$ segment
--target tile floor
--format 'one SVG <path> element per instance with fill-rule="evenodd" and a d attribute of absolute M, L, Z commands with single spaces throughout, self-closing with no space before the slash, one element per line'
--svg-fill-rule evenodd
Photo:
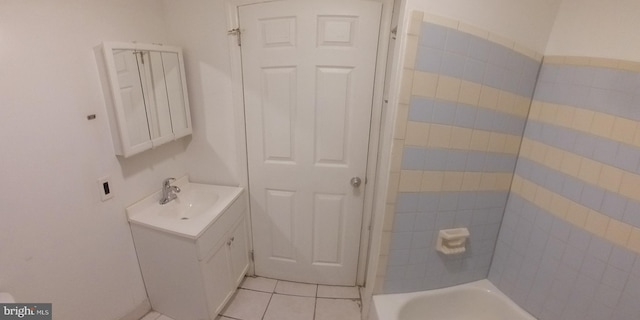
<path fill-rule="evenodd" d="M 218 320 L 361 320 L 360 303 L 360 294 L 357 287 L 328 286 L 284 281 L 259 277 L 246 277 L 232 300 L 222 312 Z M 175 320 L 153 311 L 140 320 Z"/>

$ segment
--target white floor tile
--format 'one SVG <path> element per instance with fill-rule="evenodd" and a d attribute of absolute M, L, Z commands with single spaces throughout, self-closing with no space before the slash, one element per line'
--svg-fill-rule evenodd
<path fill-rule="evenodd" d="M 274 294 L 271 299 L 265 315 L 264 320 L 313 320 L 314 318 L 315 298 L 311 297 L 306 297 Z"/>
<path fill-rule="evenodd" d="M 219 317 L 215 319 L 217 320 L 236 320 L 231 318 L 230 318 L 222 316 L 223 317 Z"/>
<path fill-rule="evenodd" d="M 318 298 L 316 303 L 315 320 L 361 320 L 360 306 L 354 300 L 342 299 L 328 299 Z"/>
<path fill-rule="evenodd" d="M 317 285 L 313 284 L 309 284 L 293 282 L 283 281 L 278 281 L 275 290 L 276 293 L 301 296 L 316 297 Z"/>
<path fill-rule="evenodd" d="M 151 311 L 142 318 L 139 320 L 157 320 L 161 315 L 161 314 L 155 311 Z"/>
<path fill-rule="evenodd" d="M 267 293 L 241 289 L 239 289 L 229 305 L 223 310 L 222 315 L 233 318 L 245 320 L 258 320 L 262 319 L 272 294 Z"/>
<path fill-rule="evenodd" d="M 174 319 L 164 315 L 162 315 L 158 318 L 156 319 L 158 320 L 174 320 Z"/>
<path fill-rule="evenodd" d="M 331 286 L 319 285 L 317 293 L 317 297 L 322 298 L 332 298 L 353 299 L 360 299 L 358 287 Z"/>
<path fill-rule="evenodd" d="M 273 293 L 276 286 L 277 280 L 273 279 L 258 277 L 245 277 L 241 285 L 241 289 L 242 288 L 259 291 L 267 292 L 271 293 L 272 291 Z"/>

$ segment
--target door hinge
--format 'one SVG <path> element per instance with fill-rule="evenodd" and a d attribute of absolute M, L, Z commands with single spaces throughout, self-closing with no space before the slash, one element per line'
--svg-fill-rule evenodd
<path fill-rule="evenodd" d="M 237 36 L 237 42 L 238 46 L 241 46 L 241 32 L 240 28 L 235 28 L 228 31 L 229 36 L 230 35 L 234 35 Z"/>
<path fill-rule="evenodd" d="M 249 251 L 249 256 L 251 261 L 254 262 L 254 251 L 252 250 Z"/>

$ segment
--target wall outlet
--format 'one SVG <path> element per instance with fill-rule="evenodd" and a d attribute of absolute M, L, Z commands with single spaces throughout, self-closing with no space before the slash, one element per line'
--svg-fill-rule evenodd
<path fill-rule="evenodd" d="M 99 179 L 98 180 L 98 185 L 101 197 L 101 199 L 103 202 L 112 198 L 113 196 L 113 192 L 109 177 L 107 176 Z"/>

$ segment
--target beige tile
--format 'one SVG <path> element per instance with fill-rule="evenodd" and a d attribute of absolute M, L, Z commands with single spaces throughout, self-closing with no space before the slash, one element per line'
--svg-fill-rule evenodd
<path fill-rule="evenodd" d="M 628 242 L 632 230 L 632 226 L 616 220 L 615 219 L 611 219 L 608 225 L 608 227 L 605 235 L 606 239 L 614 243 L 622 246 L 626 246 Z"/>
<path fill-rule="evenodd" d="M 566 127 L 570 127 L 573 120 L 574 114 L 574 108 L 572 107 L 562 105 L 558 107 L 555 124 Z"/>
<path fill-rule="evenodd" d="M 488 86 L 483 86 L 481 90 L 480 98 L 478 104 L 482 107 L 492 109 L 496 109 L 499 97 L 499 90 L 496 89 Z"/>
<path fill-rule="evenodd" d="M 585 226 L 585 229 L 590 232 L 601 237 L 605 236 L 606 232 L 610 218 L 596 211 L 590 210 L 587 219 Z"/>
<path fill-rule="evenodd" d="M 360 297 L 358 287 L 336 286 L 331 286 L 319 285 L 318 288 L 317 298 L 331 298 L 352 299 L 359 299 Z"/>
<path fill-rule="evenodd" d="M 450 148 L 452 127 L 451 126 L 436 124 L 431 124 L 430 126 L 429 133 L 427 141 L 427 146 L 431 147 L 442 148 Z"/>
<path fill-rule="evenodd" d="M 503 152 L 505 148 L 506 142 L 506 135 L 501 133 L 495 132 L 491 132 L 489 141 L 488 148 L 487 150 L 491 152 Z"/>
<path fill-rule="evenodd" d="M 422 22 L 424 13 L 420 11 L 412 11 L 411 14 L 410 22 L 408 30 L 408 34 L 415 35 L 420 35 Z"/>
<path fill-rule="evenodd" d="M 460 92 L 461 82 L 460 78 L 455 78 L 441 75 L 439 76 L 438 85 L 436 91 L 436 98 L 449 101 L 457 101 Z"/>
<path fill-rule="evenodd" d="M 463 191 L 474 191 L 479 190 L 482 173 L 480 172 L 464 172 L 462 184 L 461 189 Z"/>
<path fill-rule="evenodd" d="M 259 291 L 271 293 L 274 292 L 275 287 L 278 280 L 260 277 L 251 277 L 247 276 L 243 281 L 240 287 L 246 289 L 254 290 Z"/>
<path fill-rule="evenodd" d="M 315 297 L 310 297 L 295 296 L 275 294 L 272 297 L 264 317 L 263 320 L 314 320 Z"/>
<path fill-rule="evenodd" d="M 429 135 L 430 125 L 426 123 L 416 122 L 412 121 L 408 121 L 407 123 L 404 143 L 407 145 L 416 146 L 427 146 L 428 137 Z"/>
<path fill-rule="evenodd" d="M 261 320 L 266 310 L 272 295 L 267 293 L 241 289 L 240 288 L 232 299 L 230 304 L 223 310 L 221 314 L 228 317 L 245 320 Z"/>
<path fill-rule="evenodd" d="M 489 145 L 490 135 L 491 134 L 489 131 L 477 130 L 473 130 L 470 144 L 469 148 L 472 150 L 479 151 L 487 151 L 488 145 Z"/>
<path fill-rule="evenodd" d="M 461 84 L 458 100 L 458 102 L 474 106 L 478 104 L 482 87 L 481 85 L 473 82 L 467 81 L 462 81 Z"/>
<path fill-rule="evenodd" d="M 471 141 L 473 130 L 468 128 L 454 127 L 452 129 L 450 144 L 450 147 L 454 149 L 469 149 Z"/>
<path fill-rule="evenodd" d="M 603 188 L 610 191 L 617 192 L 619 188 L 622 181 L 622 176 L 623 172 L 618 168 L 607 165 L 603 165 L 600 174 L 598 181 L 598 185 Z"/>
<path fill-rule="evenodd" d="M 444 173 L 444 179 L 442 185 L 442 190 L 445 191 L 460 191 L 462 187 L 464 175 L 464 172 L 459 172 L 449 171 Z"/>
<path fill-rule="evenodd" d="M 439 75 L 434 73 L 430 73 L 418 71 L 414 71 L 412 79 L 413 81 L 412 85 L 411 92 L 414 95 L 426 97 L 435 97 L 438 84 Z"/>
<path fill-rule="evenodd" d="M 608 114 L 598 112 L 594 114 L 594 116 L 590 131 L 594 134 L 605 137 L 610 137 L 614 125 L 615 117 Z"/>
<path fill-rule="evenodd" d="M 399 184 L 398 191 L 403 192 L 418 192 L 421 190 L 422 178 L 422 171 L 414 170 L 402 170 L 400 174 L 400 180 Z"/>
<path fill-rule="evenodd" d="M 584 227 L 586 223 L 589 212 L 589 209 L 583 206 L 576 203 L 572 203 L 566 216 L 567 221 L 575 225 L 580 227 Z"/>
<path fill-rule="evenodd" d="M 418 36 L 414 35 L 408 35 L 407 38 L 406 43 L 405 54 L 404 67 L 407 68 L 414 69 L 415 65 L 418 48 Z"/>
<path fill-rule="evenodd" d="M 620 186 L 619 192 L 623 195 L 636 200 L 640 200 L 640 188 L 637 187 L 640 186 L 640 176 L 633 173 L 627 172 L 623 172 L 622 180 Z"/>
<path fill-rule="evenodd" d="M 356 301 L 344 299 L 323 299 L 319 298 L 317 301 L 315 316 L 315 320 L 360 320 L 361 318 L 360 307 Z"/>
<path fill-rule="evenodd" d="M 275 290 L 276 293 L 283 294 L 301 296 L 314 297 L 316 296 L 317 288 L 317 284 L 310 284 L 294 282 L 285 281 L 279 280 L 277 283 Z"/>
<path fill-rule="evenodd" d="M 425 192 L 430 191 L 441 191 L 444 179 L 444 171 L 424 171 L 422 175 L 421 190 Z"/>
<path fill-rule="evenodd" d="M 553 123 L 557 115 L 558 109 L 558 108 L 555 104 L 547 103 L 543 103 L 543 105 L 540 114 L 540 120 L 545 121 L 543 122 Z"/>
<path fill-rule="evenodd" d="M 593 185 L 597 185 L 601 170 L 602 170 L 602 164 L 596 161 L 586 158 L 582 158 L 581 165 L 579 170 L 578 175 L 581 179 Z"/>
<path fill-rule="evenodd" d="M 157 320 L 161 315 L 161 314 L 155 311 L 151 311 L 142 318 L 139 320 Z"/>
<path fill-rule="evenodd" d="M 403 69 L 400 92 L 399 102 L 402 103 L 409 104 L 411 99 L 413 85 L 414 71 L 411 69 Z"/>
<path fill-rule="evenodd" d="M 427 13 L 426 12 L 423 16 L 423 21 L 455 29 L 457 29 L 459 24 L 459 21 L 449 18 L 438 15 L 431 14 Z"/>
<path fill-rule="evenodd" d="M 579 109 L 575 109 L 573 121 L 571 127 L 574 129 L 579 130 L 585 132 L 590 132 L 591 127 L 595 112 L 589 110 Z"/>
<path fill-rule="evenodd" d="M 627 244 L 627 247 L 631 250 L 637 253 L 640 253 L 640 229 L 634 227 L 631 232 L 630 237 Z"/>
<path fill-rule="evenodd" d="M 614 122 L 613 127 L 611 134 L 611 139 L 629 144 L 633 144 L 634 139 L 636 131 L 638 127 L 638 123 L 635 121 L 619 117 L 616 117 Z"/>

